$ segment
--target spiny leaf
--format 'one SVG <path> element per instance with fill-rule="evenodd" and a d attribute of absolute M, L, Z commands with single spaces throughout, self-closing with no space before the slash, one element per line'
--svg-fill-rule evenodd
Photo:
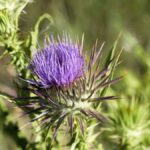
<path fill-rule="evenodd" d="M 94 98 L 87 100 L 90 102 L 101 101 L 105 100 L 109 100 L 120 99 L 118 97 L 114 96 L 106 96 L 104 97 L 100 97 Z"/>

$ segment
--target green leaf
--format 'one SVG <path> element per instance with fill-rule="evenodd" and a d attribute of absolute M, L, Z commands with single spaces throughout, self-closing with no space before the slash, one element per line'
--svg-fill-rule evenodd
<path fill-rule="evenodd" d="M 38 38 L 39 34 L 39 28 L 42 22 L 46 19 L 49 21 L 49 27 L 52 23 L 53 25 L 53 20 L 51 16 L 48 14 L 46 13 L 41 16 L 40 17 L 37 22 L 35 26 L 34 31 L 31 32 L 31 47 L 32 45 L 31 50 L 34 49 L 36 49 L 37 45 Z"/>

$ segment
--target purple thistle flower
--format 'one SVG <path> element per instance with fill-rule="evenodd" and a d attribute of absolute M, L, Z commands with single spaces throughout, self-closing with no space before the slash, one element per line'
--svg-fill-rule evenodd
<path fill-rule="evenodd" d="M 49 45 L 45 45 L 44 49 L 36 53 L 33 58 L 31 62 L 31 68 L 32 70 L 36 75 L 39 79 L 39 80 L 38 84 L 43 87 L 46 88 L 54 86 L 66 86 L 72 83 L 77 79 L 83 75 L 83 69 L 84 61 L 81 55 L 81 48 L 77 43 L 73 44 L 70 38 L 64 36 L 61 41 L 59 37 L 58 38 L 56 42 L 53 37 L 51 37 Z"/>
<path fill-rule="evenodd" d="M 24 80 L 30 84 L 28 90 L 36 96 L 21 98 L 15 98 L 16 103 L 18 104 L 18 100 L 20 106 L 30 110 L 27 114 L 33 114 L 36 116 L 30 121 L 33 122 L 39 120 L 41 121 L 40 125 L 45 129 L 45 128 L 49 130 L 51 127 L 55 127 L 54 133 L 54 137 L 56 137 L 57 132 L 62 123 L 65 122 L 68 124 L 68 129 L 73 134 L 73 129 L 76 123 L 78 123 L 82 133 L 84 133 L 84 124 L 82 124 L 88 120 L 85 118 L 94 118 L 100 122 L 105 122 L 106 118 L 99 112 L 98 113 L 97 109 L 100 105 L 102 101 L 108 100 L 119 99 L 115 96 L 104 96 L 106 88 L 115 83 L 122 78 L 111 79 L 111 76 L 120 55 L 120 53 L 115 57 L 111 58 L 108 57 L 106 64 L 102 69 L 100 65 L 102 56 L 103 43 L 99 50 L 97 47 L 97 42 L 94 46 L 91 53 L 89 60 L 87 54 L 83 54 L 82 47 L 83 41 L 81 44 L 73 43 L 69 37 L 63 37 L 61 41 L 59 36 L 55 42 L 53 37 L 51 37 L 49 45 L 46 45 L 44 49 L 38 52 L 34 55 L 30 65 L 33 74 L 39 78 L 34 80 Z M 86 70 L 83 68 L 86 67 Z"/>

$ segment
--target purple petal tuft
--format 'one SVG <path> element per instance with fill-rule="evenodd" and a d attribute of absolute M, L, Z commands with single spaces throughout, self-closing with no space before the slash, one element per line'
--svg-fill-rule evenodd
<path fill-rule="evenodd" d="M 83 74 L 83 68 L 84 62 L 82 57 L 80 53 L 81 49 L 78 44 L 75 43 L 75 44 L 67 37 L 63 37 L 61 41 L 59 37 L 58 38 L 56 41 L 51 36 L 50 43 L 50 44 L 43 49 L 44 50 L 41 50 L 34 55 L 32 60 L 31 63 L 31 70 L 37 75 L 39 79 L 38 84 L 39 82 L 41 86 L 47 88 L 47 87 L 56 86 L 65 86 L 70 84 L 76 79 L 82 76 Z"/>

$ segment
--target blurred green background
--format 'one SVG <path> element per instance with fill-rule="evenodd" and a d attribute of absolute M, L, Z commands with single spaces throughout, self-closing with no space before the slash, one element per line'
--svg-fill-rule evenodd
<path fill-rule="evenodd" d="M 86 48 L 90 50 L 98 37 L 99 43 L 106 42 L 104 50 L 110 49 L 113 44 L 116 40 L 120 33 L 120 38 L 118 44 L 118 50 L 123 49 L 123 53 L 121 57 L 122 63 L 117 71 L 117 75 L 127 74 L 126 78 L 113 88 L 116 93 L 128 96 L 137 96 L 141 97 L 147 101 L 145 102 L 143 99 L 143 103 L 149 103 L 150 93 L 150 25 L 150 0 L 105 0 L 36 0 L 32 3 L 27 5 L 20 19 L 20 27 L 23 34 L 22 36 L 26 36 L 29 30 L 33 30 L 34 25 L 38 19 L 38 17 L 44 13 L 50 13 L 54 20 L 53 26 L 50 26 L 48 30 L 49 34 L 56 33 L 60 33 L 60 35 L 64 31 L 70 34 L 74 37 L 77 36 L 81 39 L 83 32 L 85 36 L 85 41 Z M 16 75 L 12 66 L 8 64 L 10 58 L 6 57 L 0 61 L 0 90 L 5 92 L 7 91 L 10 95 L 15 95 L 13 80 Z M 17 142 L 12 134 L 12 129 L 8 130 L 9 128 L 9 122 L 8 125 L 8 129 L 3 129 L 3 119 L 8 121 L 7 114 L 7 110 L 5 115 L 0 112 L 0 150 L 16 149 Z M 20 111 L 19 109 L 8 109 L 16 119 Z M 44 22 L 40 30 L 41 32 L 41 40 L 43 33 L 45 33 L 46 22 Z M 22 145 L 27 141 L 22 138 Z M 11 108 L 10 104 L 7 101 L 6 105 Z M 30 136 L 26 133 L 26 128 L 25 131 L 23 131 L 26 136 Z"/>

